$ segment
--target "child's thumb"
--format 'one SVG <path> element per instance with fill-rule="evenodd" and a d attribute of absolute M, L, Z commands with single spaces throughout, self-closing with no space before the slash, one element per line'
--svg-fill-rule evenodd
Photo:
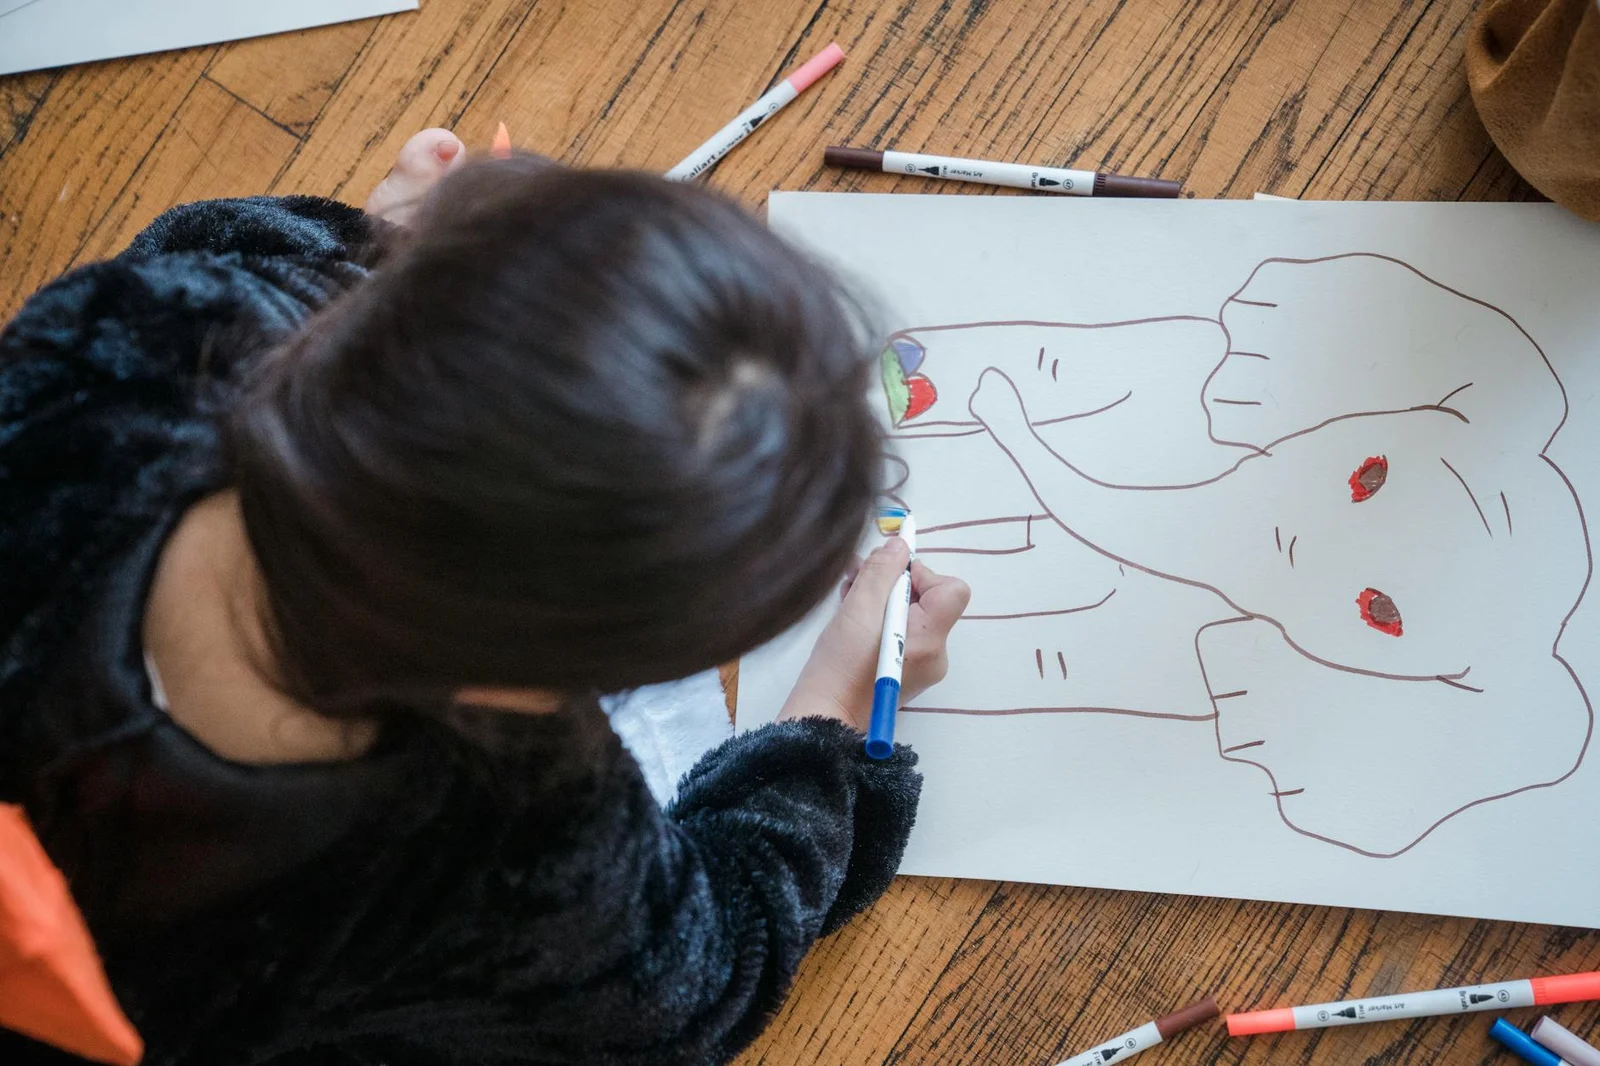
<path fill-rule="evenodd" d="M 866 557 L 844 600 L 845 608 L 881 616 L 896 581 L 906 570 L 909 560 L 909 549 L 903 540 L 894 536 Z"/>

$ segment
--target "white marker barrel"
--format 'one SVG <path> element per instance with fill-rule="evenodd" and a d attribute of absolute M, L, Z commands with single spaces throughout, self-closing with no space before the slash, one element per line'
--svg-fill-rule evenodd
<path fill-rule="evenodd" d="M 1089 171 L 977 160 L 884 150 L 882 164 L 883 172 L 915 175 L 952 180 L 974 182 L 1070 195 L 1090 196 L 1094 194 L 1095 172 Z"/>
<path fill-rule="evenodd" d="M 1435 990 L 1293 1008 L 1297 1029 L 1303 1029 L 1484 1011 L 1498 1011 L 1535 1005 L 1535 999 L 1531 981 L 1517 981 L 1452 989 Z"/>
<path fill-rule="evenodd" d="M 788 80 L 784 80 L 743 111 L 682 161 L 664 175 L 669 180 L 684 181 L 692 179 L 712 166 L 746 138 L 764 121 L 798 96 L 799 92 Z"/>
<path fill-rule="evenodd" d="M 1163 1038 L 1156 1022 L 1152 1021 L 1117 1037 L 1097 1048 L 1077 1055 L 1062 1062 L 1059 1066 L 1104 1066 L 1108 1063 L 1117 1062 L 1162 1043 Z"/>

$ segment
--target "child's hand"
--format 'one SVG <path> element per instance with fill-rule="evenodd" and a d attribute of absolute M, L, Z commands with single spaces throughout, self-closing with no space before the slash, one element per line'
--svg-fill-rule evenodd
<path fill-rule="evenodd" d="M 871 553 L 847 583 L 839 610 L 821 635 L 779 719 L 815 716 L 833 717 L 863 732 L 869 719 L 885 608 L 897 578 L 905 569 L 908 553 L 905 544 L 896 536 Z M 938 574 L 919 562 L 912 564 L 912 605 L 909 611 L 901 693 L 902 703 L 942 680 L 948 668 L 946 649 L 948 634 L 970 601 L 970 588 L 959 579 Z"/>
<path fill-rule="evenodd" d="M 431 189 L 450 170 L 464 163 L 466 156 L 464 145 L 452 132 L 434 127 L 413 135 L 400 150 L 394 167 L 372 193 L 365 207 L 366 212 L 398 225 L 407 225 Z"/>

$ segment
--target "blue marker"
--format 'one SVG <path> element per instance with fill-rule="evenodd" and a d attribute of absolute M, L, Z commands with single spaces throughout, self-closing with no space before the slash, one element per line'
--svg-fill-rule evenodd
<path fill-rule="evenodd" d="M 1520 1058 L 1534 1066 L 1569 1066 L 1561 1058 L 1533 1040 L 1530 1036 L 1502 1019 L 1498 1019 L 1491 1028 L 1490 1036 Z"/>
<path fill-rule="evenodd" d="M 895 721 L 900 696 L 905 644 L 911 594 L 910 561 L 915 559 L 916 542 L 915 520 L 907 511 L 888 509 L 881 513 L 877 523 L 884 534 L 897 533 L 912 552 L 906 571 L 899 576 L 886 605 L 871 717 L 865 748 L 866 754 L 873 759 L 887 759 L 893 754 Z"/>

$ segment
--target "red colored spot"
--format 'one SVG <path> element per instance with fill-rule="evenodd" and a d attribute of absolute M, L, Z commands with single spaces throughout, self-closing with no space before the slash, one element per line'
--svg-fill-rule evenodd
<path fill-rule="evenodd" d="M 1350 487 L 1352 502 L 1363 502 L 1375 494 L 1386 482 L 1388 465 L 1385 456 L 1368 457 L 1350 477 L 1348 483 Z"/>
<path fill-rule="evenodd" d="M 1370 626 L 1390 636 L 1398 637 L 1402 635 L 1402 625 L 1400 613 L 1391 598 L 1378 590 L 1367 588 L 1358 595 L 1357 602 L 1363 621 Z"/>
<path fill-rule="evenodd" d="M 931 408 L 937 399 L 937 392 L 931 380 L 921 374 L 910 374 L 905 377 L 905 382 L 909 395 L 909 404 L 902 421 L 907 421 L 917 417 Z"/>

